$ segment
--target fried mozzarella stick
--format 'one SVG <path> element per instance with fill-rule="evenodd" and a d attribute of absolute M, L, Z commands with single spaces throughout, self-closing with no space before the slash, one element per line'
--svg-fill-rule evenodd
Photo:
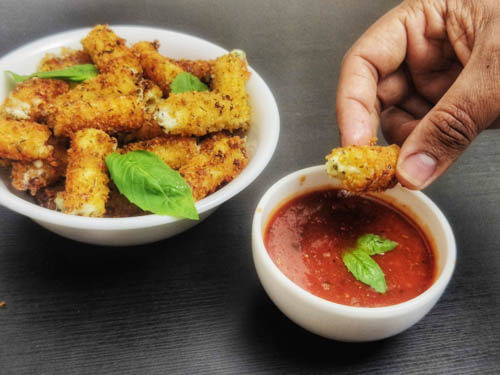
<path fill-rule="evenodd" d="M 206 83 L 210 82 L 212 69 L 211 66 L 211 61 L 205 60 L 193 60 L 182 59 L 178 60 L 173 60 L 173 62 L 185 71 L 190 73 L 198 78 L 202 81 Z"/>
<path fill-rule="evenodd" d="M 336 148 L 326 157 L 327 163 L 326 162 L 327 173 L 333 177 L 339 178 L 343 187 L 353 192 L 360 193 L 370 191 L 382 191 L 393 187 L 397 182 L 396 173 L 396 166 L 399 153 L 399 146 L 395 145 L 389 146 L 351 146 Z"/>
<path fill-rule="evenodd" d="M 57 97 L 69 91 L 69 84 L 61 80 L 53 79 L 43 79 L 35 77 L 27 80 L 17 85 L 15 89 L 10 93 L 0 108 L 1 113 L 7 118 L 17 120 L 29 120 L 39 122 L 43 121 L 46 109 L 53 100 Z"/>
<path fill-rule="evenodd" d="M 83 64 L 88 64 L 92 63 L 90 56 L 85 51 L 81 50 L 75 50 L 68 48 L 61 48 L 61 55 L 59 56 L 52 54 L 47 53 L 43 59 L 40 62 L 38 69 L 39 72 L 46 71 L 60 70 L 71 66 Z"/>
<path fill-rule="evenodd" d="M 131 96 L 114 96 L 98 97 L 94 100 L 88 100 L 87 96 L 82 95 L 82 100 L 68 100 L 66 97 L 56 101 L 47 118 L 49 126 L 53 127 L 55 136 L 70 136 L 75 132 L 82 129 L 89 128 L 99 129 L 106 132 L 113 133 L 135 130 L 141 127 L 145 119 L 142 102 L 135 97 Z"/>
<path fill-rule="evenodd" d="M 159 46 L 158 42 L 144 42 L 135 43 L 132 49 L 137 56 L 144 71 L 145 76 L 156 83 L 162 90 L 166 97 L 169 95 L 170 89 L 170 85 L 178 74 L 185 71 L 177 64 L 160 54 L 157 50 Z"/>
<path fill-rule="evenodd" d="M 123 147 L 123 153 L 139 150 L 145 150 L 154 153 L 164 161 L 167 165 L 173 169 L 178 169 L 184 165 L 198 153 L 198 148 L 196 138 L 192 137 L 170 136 L 164 136 L 129 144 Z"/>
<path fill-rule="evenodd" d="M 211 132 L 215 132 L 224 130 L 231 131 L 247 129 L 249 124 L 249 117 L 241 112 L 226 95 L 213 91 L 198 92 L 197 91 L 172 94 L 166 99 L 159 102 L 154 118 L 167 134 L 190 135 L 201 136 Z"/>
<path fill-rule="evenodd" d="M 48 141 L 53 145 L 54 149 L 53 154 L 50 159 L 40 160 L 36 160 L 33 162 L 13 161 L 11 173 L 12 185 L 15 189 L 22 191 L 29 191 L 33 197 L 39 190 L 55 183 L 62 179 L 66 172 L 67 160 L 67 156 L 66 143 L 64 139 L 53 139 Z"/>
<path fill-rule="evenodd" d="M 138 76 L 142 73 L 142 68 L 138 59 L 134 54 L 131 49 L 127 47 L 124 39 L 120 38 L 110 29 L 108 25 L 96 25 L 81 42 L 85 50 L 90 56 L 92 60 L 101 73 L 113 71 L 127 70 Z"/>
<path fill-rule="evenodd" d="M 249 96 L 246 90 L 246 83 L 250 77 L 250 73 L 247 68 L 247 63 L 243 52 L 237 50 L 218 58 L 213 62 L 212 71 L 212 89 L 217 91 L 222 94 L 229 96 L 236 111 L 240 122 L 250 123 L 250 113 Z"/>
<path fill-rule="evenodd" d="M 4 118 L 0 118 L 0 157 L 14 160 L 25 161 L 32 161 L 42 159 L 46 159 L 50 157 L 54 147 L 46 143 L 52 135 L 48 127 L 31 121 L 21 121 L 9 120 Z"/>
<path fill-rule="evenodd" d="M 105 213 L 105 205 L 108 198 L 109 190 L 108 185 L 109 179 L 105 162 L 105 157 L 116 149 L 116 140 L 107 135 L 105 132 L 95 129 L 86 129 L 76 132 L 73 136 L 71 142 L 71 147 L 68 152 L 68 164 L 66 174 L 66 180 L 65 191 L 63 195 L 64 205 L 64 212 L 69 214 L 96 217 L 102 217 Z"/>
<path fill-rule="evenodd" d="M 248 161 L 246 154 L 245 143 L 244 139 L 237 136 L 230 136 L 223 134 L 218 134 L 215 136 L 207 139 L 202 142 L 200 148 L 200 154 L 191 159 L 187 164 L 181 167 L 179 171 L 192 188 L 194 199 L 197 201 L 215 191 L 224 184 L 228 183 L 236 177 L 246 165 Z"/>

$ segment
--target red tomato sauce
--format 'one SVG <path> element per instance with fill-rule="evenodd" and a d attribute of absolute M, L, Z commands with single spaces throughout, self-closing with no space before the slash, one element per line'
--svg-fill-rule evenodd
<path fill-rule="evenodd" d="M 264 239 L 268 253 L 280 270 L 291 280 L 302 288 L 323 299 L 346 305 L 368 307 L 377 307 L 397 304 L 411 299 L 428 289 L 434 281 L 435 273 L 435 257 L 429 242 L 423 233 L 413 221 L 401 211 L 385 202 L 369 197 L 363 197 L 350 194 L 338 189 L 329 189 L 310 192 L 292 199 L 277 210 L 266 227 Z M 381 254 L 372 256 L 384 273 L 388 290 L 383 294 L 377 292 L 369 286 L 355 279 L 342 261 L 342 253 L 355 245 L 357 238 L 368 233 L 380 235 L 398 243 L 394 250 Z"/>

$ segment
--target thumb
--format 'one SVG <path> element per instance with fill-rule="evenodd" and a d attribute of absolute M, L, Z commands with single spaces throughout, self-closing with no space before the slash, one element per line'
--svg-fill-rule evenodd
<path fill-rule="evenodd" d="M 399 181 L 405 186 L 412 189 L 422 189 L 426 187 L 442 174 L 461 154 L 480 132 L 490 124 L 498 115 L 499 89 L 495 87 L 495 83 L 498 79 L 500 64 L 490 58 L 481 60 L 473 55 L 454 83 L 432 110 L 424 117 L 404 142 L 398 159 L 397 172 Z"/>

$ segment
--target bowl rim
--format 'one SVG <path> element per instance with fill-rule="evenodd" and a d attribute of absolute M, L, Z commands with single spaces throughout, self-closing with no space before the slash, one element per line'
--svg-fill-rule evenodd
<path fill-rule="evenodd" d="M 456 242 L 449 222 L 435 203 L 422 192 L 405 189 L 407 193 L 416 197 L 430 208 L 436 215 L 443 228 L 446 239 L 449 244 L 447 251 L 447 259 L 440 274 L 429 288 L 419 295 L 407 301 L 389 306 L 377 307 L 359 307 L 340 304 L 319 297 L 304 289 L 296 284 L 283 274 L 270 257 L 264 244 L 263 237 L 263 223 L 263 213 L 272 195 L 284 185 L 292 180 L 296 180 L 303 176 L 307 176 L 321 172 L 326 173 L 325 165 L 318 165 L 293 172 L 283 177 L 271 186 L 264 194 L 256 207 L 252 225 L 253 251 L 258 253 L 263 265 L 271 274 L 272 278 L 294 295 L 294 297 L 304 301 L 309 305 L 313 305 L 319 309 L 331 313 L 362 319 L 366 318 L 373 319 L 385 319 L 402 315 L 425 307 L 430 301 L 437 300 L 448 284 L 452 276 L 456 262 Z M 285 202 L 295 196 L 291 194 L 274 205 L 269 212 L 270 215 Z M 328 185 L 320 184 L 317 189 Z"/>
<path fill-rule="evenodd" d="M 5 192 L 0 192 L 0 205 L 33 219 L 60 226 L 81 229 L 116 230 L 126 230 L 157 226 L 182 221 L 187 219 L 152 214 L 141 216 L 121 218 L 99 218 L 70 215 L 39 206 L 14 194 L 7 189 Z M 265 135 L 259 145 L 259 158 L 256 163 L 250 163 L 244 168 L 245 175 L 240 175 L 223 187 L 195 204 L 197 210 L 200 215 L 218 206 L 239 193 L 254 181 L 266 167 L 275 151 L 278 142 L 280 130 L 280 118 L 277 103 L 269 87 L 259 74 L 250 66 L 248 66 L 252 79 L 264 89 L 260 95 L 265 97 L 271 109 L 267 114 L 269 121 Z M 0 64 L 7 59 L 46 43 L 48 48 L 63 47 L 57 42 L 57 38 L 62 38 L 69 34 L 82 34 L 82 38 L 92 27 L 69 29 L 42 37 L 22 45 L 0 57 Z M 187 37 L 195 41 L 209 44 L 227 54 L 228 50 L 215 43 L 187 33 L 162 28 L 129 24 L 116 24 L 109 27 L 116 30 L 123 29 L 136 31 L 166 32 L 183 37 Z M 237 179 L 242 176 L 245 179 Z"/>

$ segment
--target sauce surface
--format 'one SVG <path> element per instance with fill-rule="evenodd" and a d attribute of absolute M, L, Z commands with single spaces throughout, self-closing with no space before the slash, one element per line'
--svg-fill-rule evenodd
<path fill-rule="evenodd" d="M 292 199 L 279 208 L 274 214 L 266 227 L 264 239 L 267 250 L 273 261 L 288 278 L 304 289 L 324 299 L 346 305 L 368 307 L 379 307 L 397 304 L 413 298 L 428 289 L 434 280 L 435 272 L 435 259 L 430 244 L 422 232 L 412 220 L 396 208 L 385 202 L 369 197 L 356 196 L 337 189 L 329 189 L 310 192 Z M 387 292 L 382 294 L 354 278 L 342 261 L 342 253 L 355 245 L 357 238 L 366 233 L 377 234 L 400 244 L 393 250 L 373 257 L 384 273 L 387 285 Z"/>

